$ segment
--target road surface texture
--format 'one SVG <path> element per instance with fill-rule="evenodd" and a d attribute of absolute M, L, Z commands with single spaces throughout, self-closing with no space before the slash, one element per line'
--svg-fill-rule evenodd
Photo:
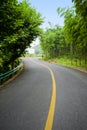
<path fill-rule="evenodd" d="M 0 130 L 87 130 L 87 74 L 82 72 L 55 64 L 56 65 L 49 63 L 43 62 L 35 58 L 23 58 L 23 59 L 25 66 L 23 72 L 14 80 L 7 85 L 4 89 L 0 90 Z M 52 111 L 54 115 L 51 120 L 52 129 L 48 129 L 51 127 L 46 128 L 46 125 L 49 111 L 54 108 L 54 111 Z M 51 71 L 54 73 L 53 77 L 56 83 L 57 84 L 53 85 L 53 81 Z M 53 96 L 53 102 L 55 102 L 51 105 L 56 105 L 51 108 L 50 105 Z M 54 88 L 56 92 L 53 94 Z M 47 124 L 50 125 L 50 123 Z"/>

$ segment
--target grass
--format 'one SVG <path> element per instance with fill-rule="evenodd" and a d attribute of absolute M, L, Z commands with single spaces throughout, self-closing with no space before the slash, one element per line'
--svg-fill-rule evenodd
<path fill-rule="evenodd" d="M 78 59 L 77 63 L 75 59 L 74 58 L 72 62 L 71 63 L 71 59 L 67 57 L 56 57 L 58 58 L 48 59 L 49 62 L 58 63 L 58 64 L 70 67 L 77 68 L 81 70 L 87 71 L 87 64 L 84 63 L 84 61 L 83 59 L 81 64 L 80 64 Z"/>

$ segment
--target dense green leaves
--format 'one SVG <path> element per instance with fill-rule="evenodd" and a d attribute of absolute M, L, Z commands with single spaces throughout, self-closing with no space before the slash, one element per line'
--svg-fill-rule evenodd
<path fill-rule="evenodd" d="M 46 58 L 50 57 L 49 58 L 58 56 L 59 55 L 63 53 L 61 53 L 62 51 L 60 50 L 64 49 L 64 48 L 66 45 L 64 36 L 64 32 L 62 28 L 58 26 L 53 27 L 55 28 L 50 28 L 48 29 L 44 32 L 43 33 L 41 36 L 40 41 L 41 39 L 41 45 L 44 52 L 46 56 Z"/>
<path fill-rule="evenodd" d="M 43 20 L 41 17 L 40 13 L 39 13 L 32 7 L 30 3 L 29 3 L 25 0 L 24 0 L 20 3 L 16 0 L 4 0 L 0 2 L 0 35 L 0 59 L 2 62 L 2 66 L 6 67 L 7 66 L 12 63 L 13 64 L 16 59 L 23 54 L 27 46 L 29 46 L 32 41 L 41 33 L 41 28 L 39 27 L 41 24 Z"/>
<path fill-rule="evenodd" d="M 76 62 L 76 65 L 78 60 L 81 65 L 83 61 L 86 65 L 87 63 L 87 0 L 71 0 L 73 1 L 75 5 L 71 8 L 60 8 L 60 6 L 57 10 L 58 14 L 62 17 L 63 15 L 64 19 L 64 27 L 61 27 L 61 28 L 57 26 L 58 27 L 51 28 L 47 30 L 43 34 L 41 38 L 41 44 L 43 49 L 46 54 L 48 54 L 48 57 L 52 58 L 53 57 L 66 55 L 67 56 L 71 59 L 71 64 L 73 60 L 74 61 Z"/>
<path fill-rule="evenodd" d="M 65 20 L 64 29 L 65 34 L 66 38 L 65 36 L 67 42 L 69 43 L 72 49 L 71 48 L 71 53 L 73 57 L 76 57 L 76 59 L 80 59 L 80 63 L 81 63 L 81 59 L 84 59 L 85 60 L 85 64 L 86 64 L 87 50 L 87 22 L 85 20 L 84 15 L 83 17 L 80 13 L 80 12 L 77 11 L 77 8 L 76 9 L 76 13 L 74 8 L 74 11 L 72 7 L 71 9 L 66 10 L 64 16 Z M 87 17 L 87 13 L 85 16 L 86 17 Z M 79 4 L 81 4 L 80 2 Z M 75 6 L 77 7 L 77 5 Z"/>
<path fill-rule="evenodd" d="M 75 3 L 76 13 L 78 14 L 85 18 L 86 17 L 87 19 L 87 0 L 71 0 Z"/>

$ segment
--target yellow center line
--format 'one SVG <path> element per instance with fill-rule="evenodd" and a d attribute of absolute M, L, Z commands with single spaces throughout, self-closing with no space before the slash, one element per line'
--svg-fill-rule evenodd
<path fill-rule="evenodd" d="M 44 130 L 52 130 L 53 122 L 55 110 L 56 100 L 56 84 L 54 75 L 52 70 L 47 66 L 45 67 L 50 71 L 52 79 L 52 93 L 50 105 L 48 114 L 46 123 L 45 128 Z"/>
<path fill-rule="evenodd" d="M 46 65 L 38 63 L 33 61 L 33 62 L 42 66 L 48 69 L 51 75 L 52 79 L 52 93 L 50 105 L 47 118 L 46 123 L 44 130 L 52 130 L 53 122 L 55 110 L 56 100 L 56 83 L 55 78 L 53 72 L 50 67 L 49 67 Z"/>

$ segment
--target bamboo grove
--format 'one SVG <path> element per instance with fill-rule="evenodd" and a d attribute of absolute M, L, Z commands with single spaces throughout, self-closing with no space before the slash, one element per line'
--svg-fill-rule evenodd
<path fill-rule="evenodd" d="M 83 64 L 87 65 L 87 0 L 73 0 L 74 4 L 75 5 L 71 8 L 62 8 L 58 7 L 57 11 L 59 15 L 64 17 L 64 25 L 65 26 L 61 27 L 57 25 L 56 25 L 45 30 L 41 36 L 40 41 L 41 41 L 41 45 L 44 52 L 46 58 L 53 58 L 57 57 L 57 58 L 61 56 L 61 57 L 65 56 L 69 58 L 71 61 L 71 63 L 76 62 L 76 64 Z"/>

